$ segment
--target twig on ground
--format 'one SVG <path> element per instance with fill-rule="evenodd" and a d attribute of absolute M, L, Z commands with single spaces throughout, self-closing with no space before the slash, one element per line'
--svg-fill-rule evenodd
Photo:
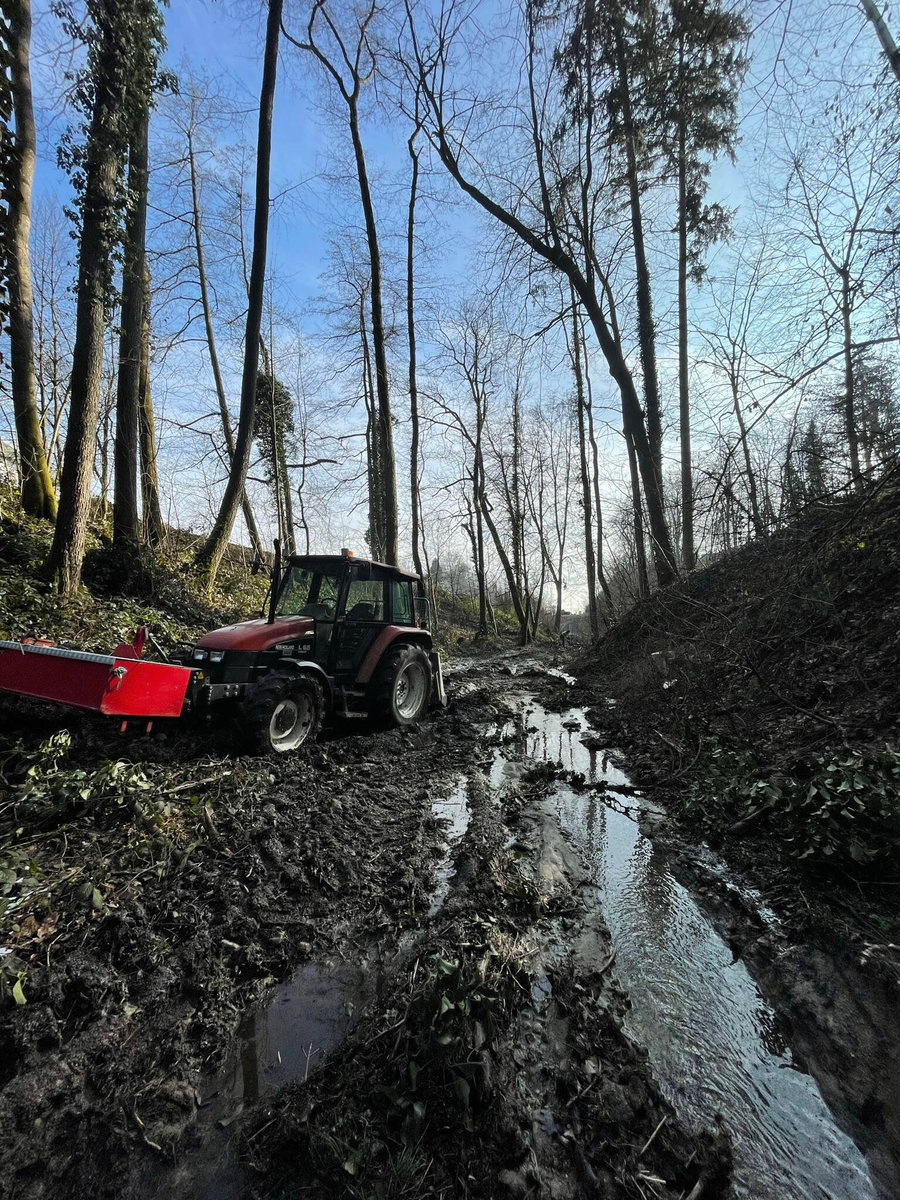
<path fill-rule="evenodd" d="M 639 1161 L 647 1151 L 660 1131 L 669 1119 L 666 1113 L 661 1119 L 652 1133 L 642 1148 L 637 1157 Z"/>

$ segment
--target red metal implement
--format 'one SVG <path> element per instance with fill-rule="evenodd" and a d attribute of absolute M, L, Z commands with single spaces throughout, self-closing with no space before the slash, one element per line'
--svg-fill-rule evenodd
<path fill-rule="evenodd" d="M 117 655 L 100 655 L 37 644 L 0 641 L 0 689 L 18 694 L 98 711 L 105 714 L 126 717 L 175 717 L 180 716 L 192 672 L 190 668 Z"/>

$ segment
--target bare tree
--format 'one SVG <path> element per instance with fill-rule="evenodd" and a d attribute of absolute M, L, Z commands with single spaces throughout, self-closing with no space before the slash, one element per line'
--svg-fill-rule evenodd
<path fill-rule="evenodd" d="M 145 260 L 144 271 L 144 289 L 140 357 L 139 409 L 138 414 L 141 494 L 142 500 L 144 535 L 151 546 L 158 546 L 165 541 L 166 530 L 161 511 L 157 462 L 157 449 L 150 374 L 150 275 Z"/>
<path fill-rule="evenodd" d="M 878 141 L 885 129 L 878 97 L 860 104 L 858 96 L 840 95 L 825 112 L 829 137 L 812 145 L 789 140 L 790 168 L 785 193 L 793 226 L 810 249 L 804 260 L 808 319 L 813 318 L 820 347 L 828 344 L 837 334 L 844 366 L 844 429 L 852 483 L 857 487 L 862 479 L 854 368 L 855 327 L 865 316 L 868 298 L 878 295 L 897 271 L 894 257 L 884 255 L 884 219 L 892 213 L 897 201 L 897 177 L 885 161 Z"/>
<path fill-rule="evenodd" d="M 148 190 L 149 96 L 146 107 L 135 115 L 129 154 L 128 190 L 130 206 L 125 228 L 120 326 L 118 388 L 116 408 L 115 479 L 113 525 L 113 542 L 119 546 L 135 546 L 139 537 L 138 491 L 139 417 L 141 402 L 142 349 L 144 344 L 146 280 L 146 225 Z"/>
<path fill-rule="evenodd" d="M 40 197 L 33 208 L 35 217 L 32 233 L 32 265 L 34 289 L 35 352 L 34 361 L 42 441 L 52 476 L 56 479 L 61 468 L 62 432 L 71 379 L 72 329 L 74 322 L 72 291 L 74 280 L 69 251 L 70 239 L 66 221 L 55 202 Z"/>
<path fill-rule="evenodd" d="M 41 432 L 35 385 L 33 295 L 30 256 L 31 205 L 36 153 L 36 143 L 30 71 L 31 15 L 30 0 L 11 0 L 3 19 L 7 23 L 12 102 L 15 125 L 14 135 L 7 130 L 2 155 L 7 208 L 3 241 L 8 277 L 11 387 L 20 462 L 22 507 L 29 515 L 50 519 L 55 518 L 57 506 Z"/>
<path fill-rule="evenodd" d="M 411 548 L 415 571 L 421 576 L 423 572 L 420 550 L 421 530 L 420 461 L 420 435 L 414 285 L 415 251 L 415 215 L 418 187 L 419 165 L 419 153 L 416 147 L 418 124 L 408 139 L 408 151 L 411 162 L 411 172 L 407 227 L 407 328 L 409 363 L 409 386 L 411 433 L 410 460 Z"/>
<path fill-rule="evenodd" d="M 464 8 L 457 0 L 452 0 L 442 10 L 431 29 L 427 45 L 419 34 L 410 2 L 407 6 L 410 41 L 408 68 L 425 108 L 423 129 L 443 165 L 461 189 L 527 247 L 571 284 L 589 319 L 621 397 L 624 426 L 635 446 L 647 503 L 658 581 L 665 585 L 677 575 L 675 557 L 665 515 L 662 484 L 631 370 L 620 338 L 610 320 L 611 291 L 601 271 L 589 225 L 585 225 L 582 213 L 596 211 L 597 201 L 593 196 L 594 180 L 584 161 L 564 167 L 545 133 L 545 124 L 554 121 L 546 96 L 538 92 L 534 70 L 537 57 L 533 23 L 526 14 L 526 42 L 521 72 L 527 83 L 527 98 L 517 117 L 528 131 L 530 146 L 527 180 L 537 180 L 534 196 L 524 184 L 512 204 L 502 202 L 477 180 L 488 172 L 471 145 L 476 114 L 484 115 L 477 103 L 453 94 L 451 53 L 461 28 L 468 24 Z M 570 182 L 573 167 L 577 175 L 574 188 Z"/>
<path fill-rule="evenodd" d="M 384 543 L 372 546 L 372 553 L 395 565 L 399 560 L 396 469 L 383 311 L 381 254 L 373 203 L 359 121 L 359 103 L 363 86 L 371 79 L 375 69 L 375 57 L 369 34 L 370 26 L 378 10 L 376 0 L 372 0 L 358 16 L 355 29 L 345 38 L 327 7 L 327 0 L 314 0 L 307 25 L 305 41 L 297 40 L 285 31 L 286 38 L 298 48 L 312 54 L 334 83 L 346 107 L 365 226 L 371 277 L 371 325 L 377 407 L 374 414 L 374 431 L 377 444 L 377 471 L 374 500 L 380 510 L 380 527 Z M 325 27 L 325 40 L 330 39 L 333 49 L 330 54 L 324 49 L 316 24 L 321 20 Z"/>
<path fill-rule="evenodd" d="M 283 0 L 269 0 L 267 17 L 264 59 L 259 111 L 253 245 L 249 282 L 239 422 L 231 469 L 217 517 L 209 536 L 196 555 L 196 564 L 213 580 L 225 550 L 243 494 L 249 465 L 255 420 L 261 324 L 264 292 L 268 231 L 272 120 L 277 69 L 278 46 Z"/>

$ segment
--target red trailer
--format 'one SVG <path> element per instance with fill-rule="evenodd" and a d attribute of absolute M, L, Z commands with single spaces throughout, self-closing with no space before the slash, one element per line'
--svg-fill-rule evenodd
<path fill-rule="evenodd" d="M 188 689 L 193 677 L 201 673 L 184 666 L 140 659 L 145 634 L 142 627 L 133 644 L 121 644 L 110 656 L 60 648 L 50 643 L 39 641 L 0 641 L 0 690 L 96 711 L 106 715 L 147 720 L 159 717 L 179 717 L 182 713 Z"/>

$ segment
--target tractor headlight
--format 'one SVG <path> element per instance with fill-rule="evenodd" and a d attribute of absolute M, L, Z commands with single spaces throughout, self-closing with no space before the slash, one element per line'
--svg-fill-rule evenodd
<path fill-rule="evenodd" d="M 211 650 L 209 653 L 209 661 L 216 663 L 221 662 L 225 655 L 225 651 L 220 649 L 221 650 Z"/>
<path fill-rule="evenodd" d="M 195 661 L 201 661 L 208 657 L 208 651 L 199 647 L 195 647 L 192 653 L 192 659 Z"/>

